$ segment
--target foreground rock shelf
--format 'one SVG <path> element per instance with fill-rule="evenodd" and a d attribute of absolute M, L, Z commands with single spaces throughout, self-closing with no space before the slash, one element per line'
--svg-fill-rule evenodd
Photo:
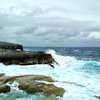
<path fill-rule="evenodd" d="M 27 65 L 42 64 L 48 64 L 52 67 L 54 68 L 53 64 L 54 62 L 56 63 L 52 56 L 50 55 L 52 54 L 46 54 L 45 52 L 41 52 L 27 51 L 23 51 L 23 46 L 18 44 L 9 43 L 5 42 L 0 42 L 0 63 L 2 63 L 6 65 L 16 64 L 19 65 Z"/>
<path fill-rule="evenodd" d="M 11 88 L 11 87 L 6 84 L 9 82 L 11 83 L 9 84 L 13 84 L 14 81 L 18 82 L 19 85 L 18 86 L 19 89 L 22 90 L 26 91 L 28 94 L 41 93 L 45 95 L 46 96 L 58 96 L 62 97 L 64 93 L 64 89 L 56 86 L 55 85 L 50 83 L 51 81 L 53 84 L 54 80 L 50 77 L 41 75 L 29 75 L 13 76 L 5 76 L 4 74 L 0 74 L 0 93 L 5 93 L 10 92 Z M 45 82 L 50 82 L 47 84 L 43 82 Z"/>

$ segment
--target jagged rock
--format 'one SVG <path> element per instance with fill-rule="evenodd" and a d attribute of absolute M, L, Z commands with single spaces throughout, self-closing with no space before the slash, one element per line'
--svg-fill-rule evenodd
<path fill-rule="evenodd" d="M 18 50 L 23 50 L 23 46 L 18 44 L 11 43 L 5 42 L 1 42 L 0 40 L 0 48 L 3 49 L 8 49 L 15 50 L 20 49 Z"/>
<path fill-rule="evenodd" d="M 10 87 L 8 86 L 4 83 L 0 83 L 0 93 L 5 93 L 10 92 Z"/>
<path fill-rule="evenodd" d="M 0 84 L 1 82 L 4 86 L 5 87 L 1 88 L 0 89 L 2 89 L 2 91 L 0 93 L 3 93 L 7 91 L 8 92 L 7 89 L 8 89 L 8 90 L 10 90 L 10 89 L 7 88 L 10 88 L 9 87 L 9 86 L 7 87 L 7 84 L 6 86 L 4 85 L 8 82 L 12 83 L 11 82 L 13 83 L 15 81 L 19 83 L 19 89 L 23 90 L 30 94 L 39 93 L 41 93 L 47 96 L 60 96 L 62 97 L 64 93 L 64 89 L 56 86 L 50 83 L 47 84 L 42 81 L 48 82 L 52 82 L 53 83 L 54 81 L 51 77 L 42 75 L 22 75 L 20 76 L 13 76 L 9 77 L 11 76 L 6 76 L 0 77 Z M 1 84 L 0 86 L 2 86 Z"/>
<path fill-rule="evenodd" d="M 18 44 L 9 43 L 5 42 L 0 42 L 0 63 L 2 63 L 6 65 L 14 64 L 21 65 L 26 65 L 41 64 L 48 64 L 52 67 L 54 68 L 55 67 L 51 64 L 54 62 L 57 63 L 53 58 L 51 55 L 52 54 L 47 54 L 44 52 L 39 52 L 27 51 L 23 51 L 23 48 L 23 46 Z M 17 49 L 18 49 L 22 50 L 22 51 L 18 51 Z"/>
<path fill-rule="evenodd" d="M 26 51 L 22 51 L 8 50 L 0 49 L 0 62 L 6 65 L 15 64 L 22 65 L 26 65 L 41 64 L 48 64 L 52 66 L 50 67 L 54 67 L 52 65 L 53 62 L 55 62 L 52 56 L 50 55 L 52 54 L 47 54 L 43 52 L 38 52 Z"/>

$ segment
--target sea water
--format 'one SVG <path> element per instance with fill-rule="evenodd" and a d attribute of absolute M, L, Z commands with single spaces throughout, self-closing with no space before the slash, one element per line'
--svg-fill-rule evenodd
<path fill-rule="evenodd" d="M 58 65 L 54 64 L 55 68 L 52 68 L 48 65 L 30 65 L 26 66 L 12 65 L 6 66 L 2 64 L 0 64 L 0 73 L 5 73 L 5 74 L 10 76 L 15 75 L 34 74 L 39 75 L 44 75 L 52 77 L 57 82 L 54 82 L 54 85 L 61 87 L 65 89 L 65 92 L 62 98 L 59 97 L 55 98 L 51 98 L 44 96 L 40 94 L 29 95 L 24 91 L 18 89 L 17 84 L 15 81 L 12 87 L 11 85 L 11 89 L 12 88 L 11 92 L 4 94 L 0 94 L 0 100 L 99 100 L 94 96 L 100 96 L 100 48 L 77 48 L 55 47 L 44 47 L 46 48 L 40 47 L 26 47 L 25 50 L 38 51 L 44 51 L 47 53 L 48 53 L 52 54 L 53 58 L 58 62 Z"/>

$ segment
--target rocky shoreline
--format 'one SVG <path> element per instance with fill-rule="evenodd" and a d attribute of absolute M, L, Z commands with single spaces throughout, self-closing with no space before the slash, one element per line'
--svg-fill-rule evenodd
<path fill-rule="evenodd" d="M 20 90 L 22 90 L 29 94 L 42 93 L 43 95 L 52 97 L 53 96 L 57 97 L 58 96 L 62 97 L 65 91 L 63 88 L 55 86 L 53 83 L 54 81 L 51 77 L 47 76 L 39 75 L 28 75 L 12 76 L 7 76 L 4 74 L 0 74 L 0 93 L 6 93 L 11 91 L 11 87 L 9 86 L 15 82 L 19 83 L 18 84 L 19 91 Z M 47 54 L 44 52 L 25 51 L 24 50 L 22 45 L 16 44 L 5 42 L 0 42 L 0 63 L 2 63 L 6 65 L 16 64 L 17 65 L 26 65 L 43 64 L 48 64 L 52 67 L 54 68 L 53 64 L 54 62 L 57 63 L 53 58 L 51 54 Z M 9 83 L 10 85 L 8 85 Z"/>
<path fill-rule="evenodd" d="M 51 54 L 46 54 L 45 52 L 41 52 L 37 51 L 39 52 L 33 51 L 26 51 L 24 50 L 22 45 L 18 44 L 16 44 L 5 42 L 0 42 L 0 63 L 2 63 L 6 65 L 16 64 L 17 65 L 27 65 L 42 64 L 47 64 L 54 68 L 53 63 L 56 63 L 57 64 L 55 60 L 53 58 Z"/>
<path fill-rule="evenodd" d="M 30 94 L 41 93 L 46 96 L 55 97 L 59 96 L 62 97 L 65 91 L 63 88 L 55 86 L 53 83 L 54 81 L 51 77 L 42 75 L 28 75 L 12 76 L 5 76 L 4 74 L 0 74 L 0 93 L 6 93 L 11 91 L 11 88 L 8 84 L 8 83 L 13 84 L 13 82 L 17 82 L 19 84 L 18 87 L 20 90 L 26 91 L 26 93 Z M 45 83 L 48 82 L 50 83 Z"/>

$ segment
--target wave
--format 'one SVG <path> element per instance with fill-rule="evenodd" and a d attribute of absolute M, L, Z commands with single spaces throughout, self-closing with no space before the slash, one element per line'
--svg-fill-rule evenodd
<path fill-rule="evenodd" d="M 63 87 L 66 88 L 66 91 L 70 91 L 71 94 L 70 95 L 69 97 L 67 93 L 66 92 L 65 98 L 67 98 L 62 100 L 66 100 L 68 97 L 68 100 L 83 100 L 82 98 L 85 98 L 87 100 L 93 100 L 97 99 L 92 96 L 98 94 L 100 95 L 100 88 L 99 84 L 100 80 L 99 75 L 100 77 L 100 62 L 98 61 L 90 61 L 78 60 L 74 57 L 67 56 L 57 55 L 55 51 L 53 50 L 49 50 L 46 52 L 52 54 L 52 55 L 56 61 L 61 65 L 59 66 L 61 71 L 60 72 L 59 80 L 57 76 L 57 78 L 58 80 L 64 82 L 62 83 L 64 86 L 64 83 L 68 85 L 68 86 Z M 79 88 L 79 91 L 78 91 L 77 92 L 77 88 Z M 73 94 L 75 95 L 71 96 Z M 83 91 L 84 88 L 84 93 Z M 88 96 L 87 94 L 88 91 Z M 76 95 L 77 95 L 79 96 L 75 96 Z M 69 86 L 68 84 L 69 82 Z M 79 92 L 79 94 L 77 93 Z M 76 99 L 74 98 L 76 97 Z M 95 84 L 97 85 L 94 85 Z"/>

